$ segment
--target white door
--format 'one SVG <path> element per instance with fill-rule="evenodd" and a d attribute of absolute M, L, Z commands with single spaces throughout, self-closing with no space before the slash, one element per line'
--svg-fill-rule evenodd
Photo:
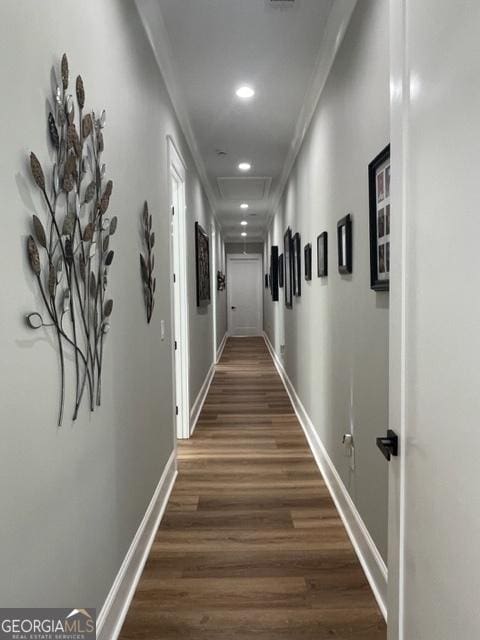
<path fill-rule="evenodd" d="M 227 263 L 227 289 L 228 311 L 228 322 L 229 336 L 257 336 L 262 334 L 263 328 L 263 288 L 262 255 L 229 255 Z"/>
<path fill-rule="evenodd" d="M 479 53 L 480 3 L 443 0 L 391 0 L 392 176 L 392 254 L 397 271 L 391 285 L 390 316 L 390 426 L 400 434 L 400 452 L 390 463 L 389 572 L 389 640 L 474 640 L 480 637 L 480 496 L 478 430 L 480 410 L 480 322 L 480 276 L 478 242 L 480 227 L 476 194 L 478 190 L 480 134 L 480 58 Z"/>

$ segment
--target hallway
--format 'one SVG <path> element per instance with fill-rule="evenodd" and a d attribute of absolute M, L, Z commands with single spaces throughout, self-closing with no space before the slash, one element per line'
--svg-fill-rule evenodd
<path fill-rule="evenodd" d="M 309 640 L 326 638 L 369 640 L 386 639 L 386 627 L 350 542 L 309 449 L 288 397 L 262 338 L 229 338 L 193 436 L 179 445 L 179 474 L 120 636 L 121 640 L 147 639 L 154 640 L 190 639 L 195 640 Z"/>

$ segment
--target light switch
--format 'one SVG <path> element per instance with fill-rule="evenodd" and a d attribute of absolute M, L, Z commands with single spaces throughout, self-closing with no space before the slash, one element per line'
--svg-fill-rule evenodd
<path fill-rule="evenodd" d="M 160 322 L 160 337 L 161 341 L 164 341 L 165 337 L 165 322 L 166 321 L 162 320 Z"/>

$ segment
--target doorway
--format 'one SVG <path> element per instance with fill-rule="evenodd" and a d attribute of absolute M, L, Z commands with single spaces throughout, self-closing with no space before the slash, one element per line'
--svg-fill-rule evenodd
<path fill-rule="evenodd" d="M 189 438 L 190 432 L 189 403 L 189 384 L 188 375 L 189 367 L 188 312 L 186 254 L 185 192 L 185 165 L 172 139 L 167 137 L 171 216 L 171 255 L 172 309 L 172 342 L 174 373 L 174 404 L 176 419 L 176 437 L 180 439 Z"/>
<path fill-rule="evenodd" d="M 227 293 L 228 315 L 228 332 L 230 336 L 257 336 L 262 335 L 263 327 L 263 289 L 262 256 L 254 254 L 248 255 L 242 255 L 230 254 L 227 261 L 228 281 Z"/>

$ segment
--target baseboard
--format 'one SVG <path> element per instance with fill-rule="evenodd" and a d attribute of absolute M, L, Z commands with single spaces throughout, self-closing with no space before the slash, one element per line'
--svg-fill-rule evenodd
<path fill-rule="evenodd" d="M 228 336 L 228 335 L 227 331 L 224 335 L 222 340 L 217 350 L 216 357 L 216 362 L 217 364 L 220 360 L 224 350 Z"/>
<path fill-rule="evenodd" d="M 204 403 L 206 398 L 212 381 L 214 376 L 216 363 L 212 363 L 204 381 L 192 407 L 190 414 L 190 437 L 194 431 Z"/>
<path fill-rule="evenodd" d="M 156 533 L 164 512 L 177 475 L 176 460 L 176 452 L 174 449 L 167 463 L 154 493 L 113 584 L 98 617 L 97 624 L 97 640 L 116 640 L 119 634 L 135 592 Z"/>
<path fill-rule="evenodd" d="M 299 397 L 271 343 L 266 333 L 264 333 L 264 338 L 275 365 L 289 396 L 298 419 L 303 429 L 313 455 L 336 506 L 381 611 L 386 621 L 387 618 L 387 582 L 388 574 L 386 566 L 360 515 L 316 431 L 311 420 L 301 402 Z"/>

